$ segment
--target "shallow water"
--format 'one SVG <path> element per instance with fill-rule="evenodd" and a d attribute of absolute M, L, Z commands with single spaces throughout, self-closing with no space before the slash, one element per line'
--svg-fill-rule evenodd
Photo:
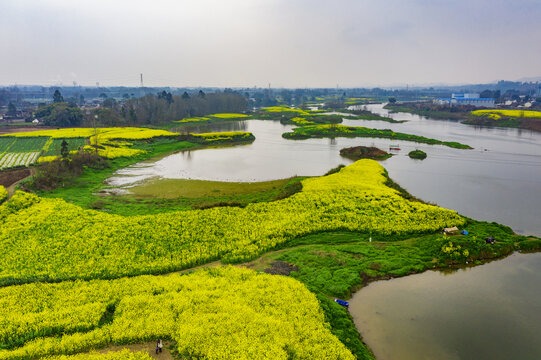
<path fill-rule="evenodd" d="M 455 121 L 431 120 L 403 113 L 389 115 L 398 120 L 409 120 L 405 123 L 395 124 L 378 121 L 344 120 L 344 124 L 386 129 L 468 144 L 475 150 L 463 150 L 399 141 L 401 149 L 391 158 L 381 162 L 392 178 L 414 195 L 423 199 L 457 211 L 462 214 L 476 219 L 499 222 L 510 226 L 519 233 L 541 235 L 541 148 L 541 133 L 511 129 L 489 129 L 463 125 Z M 250 120 L 223 124 L 214 124 L 193 127 L 188 131 L 199 132 L 240 130 L 253 132 L 256 138 L 253 144 L 229 147 L 179 152 L 156 161 L 144 162 L 117 172 L 108 182 L 115 186 L 127 185 L 152 177 L 197 179 L 227 181 L 260 181 L 291 177 L 295 175 L 317 176 L 340 164 L 350 164 L 350 160 L 340 157 L 339 150 L 344 147 L 363 145 L 374 145 L 385 150 L 397 141 L 382 139 L 354 138 L 286 140 L 281 137 L 282 132 L 290 131 L 294 127 L 269 120 Z M 406 153 L 417 148 L 421 149 L 428 153 L 428 158 L 422 161 L 410 159 Z M 369 105 L 368 109 L 381 114 L 388 114 L 382 105 Z"/>
<path fill-rule="evenodd" d="M 507 258 L 480 266 L 451 272 L 428 271 L 424 273 L 391 280 L 374 282 L 354 295 L 349 308 L 356 325 L 378 360 L 459 359 L 491 360 L 502 359 L 541 359 L 541 288 L 540 284 L 541 264 L 541 253 L 531 254 L 514 254 Z"/>

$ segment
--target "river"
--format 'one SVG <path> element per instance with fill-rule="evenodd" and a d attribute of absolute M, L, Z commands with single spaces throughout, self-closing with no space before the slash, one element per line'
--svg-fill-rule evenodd
<path fill-rule="evenodd" d="M 399 141 L 401 149 L 391 158 L 381 162 L 392 178 L 414 195 L 420 198 L 457 211 L 461 214 L 480 220 L 495 221 L 512 227 L 517 233 L 541 235 L 541 134 L 535 132 L 515 129 L 483 128 L 464 125 L 455 121 L 433 120 L 405 113 L 396 113 L 389 116 L 409 122 L 397 124 L 379 121 L 345 120 L 344 124 L 386 129 L 450 141 L 457 141 L 473 146 L 474 150 L 464 150 Z M 340 164 L 350 164 L 350 160 L 340 157 L 339 150 L 344 147 L 363 145 L 374 145 L 385 150 L 395 141 L 383 139 L 354 138 L 287 140 L 280 137 L 283 132 L 290 131 L 294 127 L 269 120 L 250 120 L 223 124 L 215 124 L 189 129 L 195 132 L 243 130 L 252 132 L 257 140 L 248 145 L 180 152 L 160 159 L 140 163 L 119 171 L 109 180 L 109 185 L 124 186 L 152 177 L 251 182 L 286 178 L 296 175 L 317 176 Z M 428 153 L 428 158 L 422 161 L 410 159 L 406 154 L 417 147 Z M 388 115 L 382 105 L 367 105 L 368 109 L 379 114 Z"/>
<path fill-rule="evenodd" d="M 372 349 L 378 360 L 416 360 L 427 359 L 454 360 L 458 359 L 489 360 L 507 359 L 536 360 L 541 359 L 541 289 L 540 285 L 541 263 L 541 253 L 531 254 L 514 254 L 502 260 L 471 268 L 466 268 L 451 272 L 430 271 L 397 279 L 372 283 L 355 294 L 350 302 L 350 311 L 365 341 Z"/>

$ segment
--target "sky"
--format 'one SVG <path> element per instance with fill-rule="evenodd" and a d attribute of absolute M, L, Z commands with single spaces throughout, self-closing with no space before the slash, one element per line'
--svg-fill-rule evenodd
<path fill-rule="evenodd" d="M 112 85 L 138 86 L 142 72 L 145 86 L 204 87 L 275 87 L 345 87 L 483 83 L 541 76 L 541 0 L 263 0 L 0 0 L 0 85 L 27 84 L 56 85 Z"/>

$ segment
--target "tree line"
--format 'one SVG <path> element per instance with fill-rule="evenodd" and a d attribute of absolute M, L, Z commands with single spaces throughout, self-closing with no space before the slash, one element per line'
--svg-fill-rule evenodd
<path fill-rule="evenodd" d="M 187 117 L 202 116 L 215 113 L 232 112 L 244 112 L 248 106 L 248 101 L 244 96 L 232 91 L 219 92 L 206 94 L 202 91 L 191 95 L 186 92 L 181 95 L 173 95 L 169 92 L 163 91 L 156 94 L 133 99 L 124 99 L 118 102 L 113 98 L 106 98 L 100 108 L 84 111 L 72 102 L 66 102 L 58 90 L 53 94 L 53 103 L 41 106 L 35 115 L 46 126 L 64 127 L 81 126 L 120 126 L 143 125 L 156 125 L 182 119 Z"/>

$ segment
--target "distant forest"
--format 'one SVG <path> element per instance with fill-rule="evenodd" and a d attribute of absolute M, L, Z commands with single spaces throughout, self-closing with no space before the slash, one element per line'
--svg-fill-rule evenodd
<path fill-rule="evenodd" d="M 54 97 L 54 102 L 47 105 L 41 105 L 36 112 L 36 116 L 46 126 L 64 127 L 79 126 L 91 127 L 98 126 L 124 126 L 157 125 L 189 117 L 200 116 L 216 113 L 244 112 L 248 107 L 248 100 L 243 96 L 233 92 L 219 92 L 206 94 L 202 91 L 191 96 L 186 92 L 180 96 L 173 95 L 169 92 L 163 91 L 154 95 L 148 95 L 133 99 L 124 99 L 119 102 L 113 98 L 106 98 L 101 107 L 92 109 L 82 109 L 72 101 L 65 101 L 61 94 L 57 90 Z"/>
<path fill-rule="evenodd" d="M 191 96 L 185 93 L 180 97 L 164 91 L 156 95 L 148 95 L 139 98 L 127 100 L 118 104 L 114 99 L 109 98 L 104 101 L 103 107 L 92 111 L 91 116 L 84 116 L 83 126 L 92 126 L 96 120 L 96 114 L 98 125 L 105 126 L 146 125 L 165 123 L 188 117 L 201 116 L 209 114 L 225 112 L 245 112 L 249 104 L 245 97 L 233 92 L 205 93 L 201 91 L 197 94 Z"/>

